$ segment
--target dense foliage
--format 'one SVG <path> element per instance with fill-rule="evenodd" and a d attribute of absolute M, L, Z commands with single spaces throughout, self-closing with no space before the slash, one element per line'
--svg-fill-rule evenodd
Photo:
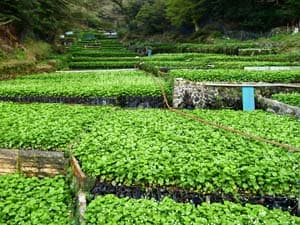
<path fill-rule="evenodd" d="M 3 176 L 0 176 L 0 224 L 13 225 L 25 225 L 29 224 L 34 225 L 71 225 L 71 214 L 70 205 L 72 201 L 71 193 L 68 191 L 68 187 L 63 177 L 58 176 L 54 178 L 46 178 L 42 179 L 34 178 L 26 178 L 19 175 L 7 175 Z"/>
<path fill-rule="evenodd" d="M 75 62 L 108 62 L 113 63 L 117 61 L 135 62 L 135 63 L 139 62 L 140 58 L 138 57 L 91 57 L 88 56 L 84 57 L 71 57 L 69 60 L 74 63 Z"/>
<path fill-rule="evenodd" d="M 244 69 L 244 67 L 263 66 L 299 66 L 299 54 L 258 55 L 252 56 L 239 56 L 233 55 L 215 54 L 193 53 L 174 53 L 172 54 L 159 54 L 149 57 L 140 58 L 141 62 L 147 67 L 163 67 L 171 69 L 187 68 L 194 69 Z M 287 70 L 287 77 L 293 72 Z M 187 73 L 197 73 L 197 71 L 187 71 Z M 296 70 L 295 72 L 297 75 L 298 73 Z M 235 74 L 240 72 L 236 71 Z"/>
<path fill-rule="evenodd" d="M 283 26 L 287 24 L 296 25 L 299 18 L 300 5 L 297 0 L 275 1 L 249 1 L 243 2 L 236 0 L 216 0 L 212 1 L 208 0 L 170 0 L 166 1 L 160 0 L 117 0 L 111 1 L 87 0 L 83 1 L 75 0 L 24 0 L 18 1 L 3 0 L 0 4 L 0 25 L 11 23 L 17 28 L 20 37 L 28 36 L 32 33 L 45 39 L 52 40 L 62 30 L 74 26 L 74 23 L 94 28 L 105 27 L 113 28 L 117 20 L 121 33 L 125 30 L 139 34 L 150 35 L 167 31 L 174 31 L 174 26 L 177 26 L 182 33 L 189 33 L 200 30 L 203 34 L 208 30 L 215 30 L 219 31 L 234 30 L 266 31 L 274 27 Z"/>
<path fill-rule="evenodd" d="M 282 62 L 260 61 L 230 61 L 232 62 L 224 61 L 217 61 L 211 62 L 204 60 L 198 59 L 194 61 L 149 61 L 145 62 L 146 65 L 154 67 L 163 67 L 171 69 L 187 68 L 194 69 L 244 69 L 244 67 L 251 67 L 272 66 L 299 66 L 299 63 L 291 62 Z"/>
<path fill-rule="evenodd" d="M 137 56 L 137 54 L 136 53 L 125 50 L 120 51 L 122 50 L 116 49 L 118 50 L 102 50 L 104 51 L 98 50 L 83 50 L 75 52 L 72 55 L 75 57 L 122 57 Z"/>
<path fill-rule="evenodd" d="M 201 61 L 199 60 L 210 62 L 226 61 L 230 62 L 235 61 L 241 61 L 239 62 L 246 61 L 250 62 L 255 61 L 262 61 L 279 62 L 283 62 L 287 63 L 292 62 L 299 62 L 300 60 L 300 54 L 282 54 L 260 55 L 246 56 L 228 55 L 220 54 L 198 53 L 177 53 L 169 54 L 171 53 L 167 54 L 156 54 L 151 57 L 141 58 L 142 60 L 147 61 Z M 195 45 L 195 49 L 201 46 Z M 216 45 L 211 45 L 214 46 Z"/>
<path fill-rule="evenodd" d="M 65 97 L 69 96 L 74 97 L 106 97 L 129 96 L 161 96 L 161 91 L 149 74 L 148 76 L 145 72 L 139 71 L 101 71 L 103 72 L 63 73 L 56 73 L 44 75 L 45 74 L 21 77 L 14 80 L 4 81 L 0 82 L 0 96 L 54 96 Z M 167 89 L 167 84 L 162 80 L 161 81 Z"/>
<path fill-rule="evenodd" d="M 212 81 L 235 82 L 269 82 L 274 83 L 278 82 L 291 83 L 295 83 L 300 82 L 300 71 L 251 71 L 231 69 L 214 69 L 206 70 L 184 69 L 179 70 L 171 70 L 170 75 L 176 78 L 184 78 L 189 80 L 198 81 Z M 225 65 L 230 65 L 230 61 L 229 63 Z"/>
<path fill-rule="evenodd" d="M 70 1 L 58 0 L 23 0 L 19 1 L 15 0 L 2 0 L 0 4 L 0 21 L 10 22 L 16 26 L 19 35 L 23 38 L 28 35 L 33 34 L 40 35 L 44 39 L 49 40 L 53 40 L 60 29 L 66 28 L 66 23 L 70 21 L 71 17 L 70 12 L 70 7 L 72 2 L 77 2 L 74 0 Z"/>
<path fill-rule="evenodd" d="M 294 106 L 300 107 L 300 93 L 294 93 L 288 94 L 280 93 L 278 94 L 274 94 L 272 97 L 272 99 L 277 100 L 284 103 Z"/>
<path fill-rule="evenodd" d="M 145 199 L 137 200 L 125 198 L 120 199 L 112 195 L 108 195 L 103 197 L 97 197 L 88 207 L 85 216 L 85 225 L 112 224 L 152 224 L 156 225 L 167 224 L 187 224 L 191 225 L 195 224 L 208 225 L 210 224 L 221 225 L 229 224 L 233 225 L 244 224 L 254 224 L 261 225 L 270 224 L 295 225 L 300 223 L 300 219 L 292 216 L 279 210 L 269 210 L 265 207 L 252 205 L 248 204 L 244 206 L 237 204 L 226 202 L 223 204 L 210 204 L 204 203 L 202 206 L 196 207 L 190 204 L 176 203 L 168 198 L 166 198 L 161 202 L 157 202 Z"/>
<path fill-rule="evenodd" d="M 46 150 L 68 150 L 69 145 L 79 137 L 82 132 L 88 131 L 91 125 L 95 120 L 99 119 L 106 110 L 106 108 L 77 106 L 69 106 L 58 104 L 28 104 L 0 103 L 0 114 L 1 118 L 0 125 L 0 148 L 16 148 Z"/>
<path fill-rule="evenodd" d="M 287 153 L 286 150 L 263 143 L 247 139 L 240 136 L 190 121 L 168 111 L 154 110 L 118 111 L 102 116 L 101 122 L 96 124 L 90 133 L 83 136 L 82 141 L 74 148 L 74 153 L 81 162 L 83 170 L 87 173 L 94 176 L 100 176 L 101 180 L 115 184 L 136 185 L 156 187 L 160 186 L 177 187 L 207 193 L 244 193 L 294 196 L 298 192 L 297 183 L 300 176 L 299 169 L 300 153 Z M 295 134 L 299 132 L 299 123 L 291 119 L 258 111 L 251 113 L 247 113 L 231 111 L 198 111 L 193 112 L 212 121 L 218 120 L 236 128 L 274 140 L 299 146 L 300 140 Z"/>
<path fill-rule="evenodd" d="M 136 68 L 134 67 L 138 64 L 136 62 L 132 61 L 121 61 L 121 59 L 118 61 L 93 61 L 75 62 L 71 62 L 68 64 L 70 69 L 113 69 Z"/>
<path fill-rule="evenodd" d="M 165 1 L 157 0 L 148 0 L 144 1 L 138 0 L 133 1 L 117 0 L 116 8 L 118 8 L 120 13 L 125 19 L 124 21 L 120 20 L 123 29 L 127 24 L 127 29 L 131 32 L 148 34 L 161 33 L 167 30 L 174 31 L 173 25 L 177 26 L 184 33 L 190 33 L 197 30 L 200 35 L 210 30 L 223 32 L 229 30 L 266 31 L 274 27 L 290 25 L 296 25 L 299 18 L 300 5 L 297 0 L 278 1 L 274 0 L 251 1 L 225 0 L 169 0 Z"/>

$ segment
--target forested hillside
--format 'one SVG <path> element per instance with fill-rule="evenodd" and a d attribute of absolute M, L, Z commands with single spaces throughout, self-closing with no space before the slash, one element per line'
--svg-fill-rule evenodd
<path fill-rule="evenodd" d="M 176 31 L 180 33 L 188 33 L 199 32 L 202 30 L 213 30 L 221 32 L 227 30 L 244 30 L 254 32 L 265 32 L 270 30 L 275 27 L 288 26 L 299 26 L 300 2 L 297 0 L 248 0 L 244 1 L 234 0 L 123 0 L 87 0 L 83 1 L 75 0 L 2 0 L 0 4 L 0 26 L 9 25 L 13 26 L 19 37 L 24 38 L 29 35 L 49 41 L 53 41 L 56 35 L 65 29 L 83 25 L 88 27 L 112 29 L 118 28 L 124 32 L 132 32 L 149 35 L 156 33 L 162 33 L 168 31 Z"/>

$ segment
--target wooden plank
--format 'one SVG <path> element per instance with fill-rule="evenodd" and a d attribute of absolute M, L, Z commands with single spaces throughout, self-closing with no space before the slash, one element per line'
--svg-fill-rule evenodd
<path fill-rule="evenodd" d="M 43 168 L 39 171 L 42 173 L 53 174 L 65 174 L 65 170 L 61 170 L 53 168 Z"/>
<path fill-rule="evenodd" d="M 84 193 L 85 192 L 79 191 L 78 196 L 78 206 L 79 216 L 80 218 L 79 219 L 81 224 L 83 221 L 85 212 L 86 212 L 87 205 L 86 194 Z"/>
<path fill-rule="evenodd" d="M 16 169 L 17 171 L 17 169 L 16 165 L 8 164 L 1 164 L 0 167 L 0 169 L 7 169 L 5 168 L 12 169 Z"/>
<path fill-rule="evenodd" d="M 76 180 L 78 185 L 79 190 L 80 189 L 84 188 L 84 184 L 86 179 L 86 176 L 81 169 L 79 164 L 76 158 L 72 155 L 71 158 L 71 166 L 72 168 L 73 176 Z"/>
<path fill-rule="evenodd" d="M 0 158 L 6 159 L 7 158 L 13 158 L 17 159 L 18 157 L 18 155 L 19 151 L 14 149 L 0 149 Z"/>
<path fill-rule="evenodd" d="M 39 171 L 39 169 L 35 167 L 22 167 L 21 169 L 22 173 L 32 172 L 33 173 L 38 173 Z"/>
<path fill-rule="evenodd" d="M 40 177 L 53 176 L 60 174 L 66 175 L 66 172 L 69 161 L 65 158 L 65 154 L 62 152 L 53 152 L 45 151 L 27 150 L 5 149 L 0 149 L 0 174 L 9 174 L 18 172 L 19 168 L 22 173 L 28 176 L 36 176 Z"/>
<path fill-rule="evenodd" d="M 0 174 L 4 174 L 2 175 L 8 174 L 12 174 L 17 173 L 17 170 L 14 168 L 0 168 Z"/>
<path fill-rule="evenodd" d="M 11 165 L 16 167 L 17 163 L 17 160 L 15 159 L 8 159 L 10 158 L 4 159 L 0 158 L 0 167 L 3 167 L 5 165 Z"/>
<path fill-rule="evenodd" d="M 24 167 L 29 167 L 46 168 L 53 168 L 60 169 L 64 170 L 66 167 L 66 165 L 64 164 L 50 164 L 47 162 L 46 164 L 42 164 L 38 162 L 30 161 L 25 161 L 27 162 L 22 161 L 22 166 L 21 164 L 22 169 Z"/>
<path fill-rule="evenodd" d="M 21 150 L 20 153 L 21 158 L 25 161 L 27 159 L 29 159 L 33 161 L 37 160 L 42 161 L 54 163 L 60 163 L 65 164 L 66 162 L 66 160 L 63 152 L 51 152 L 43 151 L 25 150 Z"/>
<path fill-rule="evenodd" d="M 86 177 L 82 170 L 81 169 L 79 164 L 77 160 L 73 155 L 71 158 L 71 164 L 73 171 L 74 175 L 78 178 L 82 180 L 86 178 Z"/>

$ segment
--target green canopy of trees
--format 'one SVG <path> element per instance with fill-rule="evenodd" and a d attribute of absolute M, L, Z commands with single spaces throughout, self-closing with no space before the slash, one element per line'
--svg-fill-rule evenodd
<path fill-rule="evenodd" d="M 218 24 L 221 26 L 228 25 L 233 29 L 256 31 L 266 31 L 274 27 L 288 25 L 298 25 L 300 14 L 300 0 L 210 0 L 167 0 L 163 1 L 159 0 L 131 0 L 125 1 L 119 0 L 122 4 L 121 12 L 127 17 L 126 24 L 133 30 L 146 33 L 155 33 L 165 31 L 170 23 L 174 27 L 194 27 L 194 31 L 197 31 L 201 28 L 212 23 Z"/>
<path fill-rule="evenodd" d="M 18 33 L 22 38 L 28 35 L 34 35 L 39 37 L 43 39 L 51 41 L 55 36 L 59 30 L 65 28 L 67 24 L 71 19 L 70 6 L 75 3 L 70 0 L 69 1 L 65 0 L 0 0 L 0 25 L 12 24 L 17 29 Z"/>
<path fill-rule="evenodd" d="M 300 0 L 188 0 L 0 0 L 0 26 L 7 24 L 13 24 L 21 37 L 29 34 L 33 34 L 43 39 L 51 41 L 59 31 L 63 30 L 76 22 L 83 23 L 87 26 L 98 27 L 101 16 L 115 21 L 111 21 L 111 24 L 120 26 L 128 31 L 143 34 L 149 34 L 162 33 L 169 30 L 174 30 L 180 28 L 192 27 L 195 32 L 206 26 L 213 24 L 220 27 L 228 27 L 234 30 L 266 31 L 274 27 L 286 25 L 299 25 L 300 9 Z M 107 13 L 107 9 L 111 9 L 112 17 Z"/>

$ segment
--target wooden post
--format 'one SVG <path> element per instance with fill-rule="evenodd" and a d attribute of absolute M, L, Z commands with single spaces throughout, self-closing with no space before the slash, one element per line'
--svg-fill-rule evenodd
<path fill-rule="evenodd" d="M 87 205 L 86 198 L 86 194 L 82 191 L 80 190 L 78 194 L 78 198 L 79 210 L 79 218 L 80 224 L 83 222 L 84 216 L 86 209 Z"/>
<path fill-rule="evenodd" d="M 79 189 L 83 189 L 84 187 L 84 182 L 86 178 L 85 174 L 82 171 L 77 160 L 74 156 L 71 156 L 71 163 L 73 174 L 73 175 L 76 179 L 78 183 Z"/>

